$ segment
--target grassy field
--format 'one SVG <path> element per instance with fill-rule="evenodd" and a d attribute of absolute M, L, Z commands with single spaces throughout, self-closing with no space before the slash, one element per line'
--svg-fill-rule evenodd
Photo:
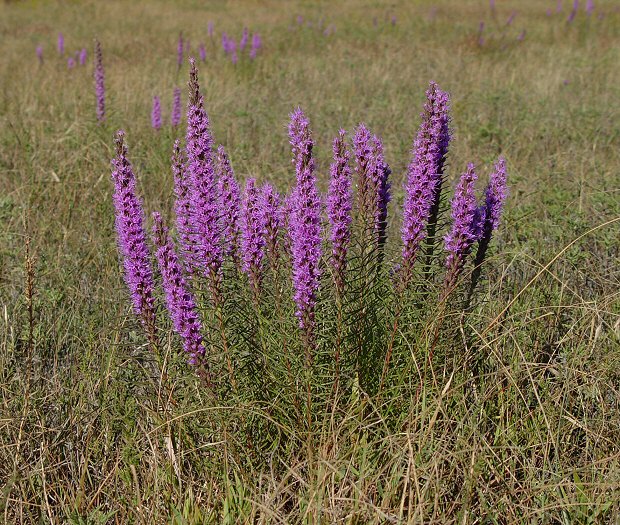
<path fill-rule="evenodd" d="M 160 1 L 8 2 L 0 6 L 0 495 L 0 513 L 5 523 L 348 523 L 525 523 L 529 524 L 620 523 L 620 29 L 620 13 L 614 0 L 597 0 L 591 17 L 581 8 L 569 24 L 570 1 L 556 14 L 556 0 L 497 0 L 494 12 L 486 0 L 290 2 L 270 0 Z M 180 354 L 180 344 L 170 330 L 155 360 L 131 311 L 116 247 L 110 169 L 115 130 L 124 129 L 146 208 L 172 217 L 171 144 L 185 132 L 168 124 L 173 88 L 182 86 L 185 105 L 188 64 L 177 70 L 176 43 L 180 30 L 193 47 L 207 43 L 207 62 L 199 65 L 201 85 L 216 141 L 226 146 L 239 179 L 270 180 L 284 193 L 295 183 L 286 128 L 290 111 L 299 104 L 312 121 L 321 190 L 327 186 L 332 139 L 340 127 L 351 130 L 362 121 L 383 138 L 392 173 L 390 252 L 397 253 L 402 188 L 427 84 L 432 79 L 451 94 L 454 137 L 449 154 L 448 185 L 451 189 L 469 161 L 478 164 L 483 181 L 499 153 L 507 158 L 510 195 L 474 313 L 454 318 L 451 347 L 465 363 L 483 362 L 453 375 L 410 373 L 395 401 L 357 394 L 315 417 L 310 437 L 281 406 L 240 397 L 214 404 Z M 220 48 L 222 30 L 238 39 L 244 26 L 261 33 L 264 45 L 256 60 L 232 64 Z M 92 71 L 93 38 L 102 43 L 107 89 L 107 121 L 97 124 Z M 239 428 L 248 421 L 265 421 L 271 439 L 259 453 Z M 57 32 L 64 32 L 67 52 L 88 48 L 88 64 L 70 69 L 56 50 Z M 150 129 L 152 95 L 162 96 L 165 124 L 160 133 Z M 412 356 L 424 355 L 423 345 L 411 340 Z M 44 63 L 37 61 L 35 46 L 43 45 Z M 209 21 L 216 27 L 213 39 L 208 36 Z"/>

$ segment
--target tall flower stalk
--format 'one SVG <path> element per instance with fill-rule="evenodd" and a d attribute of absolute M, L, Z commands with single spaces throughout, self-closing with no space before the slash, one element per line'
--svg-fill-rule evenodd
<path fill-rule="evenodd" d="M 157 248 L 156 255 L 162 279 L 162 285 L 165 293 L 166 305 L 175 330 L 182 340 L 184 350 L 189 357 L 189 363 L 203 371 L 203 376 L 210 384 L 209 368 L 205 358 L 206 349 L 203 342 L 202 327 L 194 297 L 183 275 L 183 269 L 171 238 L 160 214 L 156 212 L 153 215 L 153 241 Z"/>
<path fill-rule="evenodd" d="M 189 99 L 187 117 L 186 150 L 187 161 L 185 168 L 189 185 L 192 204 L 191 223 L 195 235 L 197 252 L 197 261 L 204 275 L 208 278 L 214 302 L 219 302 L 221 271 L 223 258 L 219 220 L 219 203 L 212 151 L 213 143 L 208 116 L 205 110 L 198 80 L 198 73 L 194 59 L 190 59 Z"/>
<path fill-rule="evenodd" d="M 405 287 L 410 281 L 413 268 L 422 242 L 429 236 L 432 245 L 436 228 L 440 205 L 440 198 L 445 161 L 450 140 L 449 119 L 449 97 L 432 81 L 426 94 L 427 100 L 421 115 L 422 122 L 412 148 L 412 159 L 409 165 L 407 179 L 405 186 L 405 199 L 403 213 L 403 223 L 401 231 L 403 244 L 402 255 L 402 281 Z"/>
<path fill-rule="evenodd" d="M 239 267 L 240 257 L 240 245 L 241 233 L 240 229 L 241 211 L 241 198 L 240 189 L 235 177 L 230 161 L 224 147 L 220 145 L 217 151 L 216 176 L 218 183 L 218 193 L 220 197 L 220 211 L 222 238 L 224 249 L 224 255 L 231 257 L 236 267 Z"/>
<path fill-rule="evenodd" d="M 484 194 L 484 202 L 477 210 L 475 225 L 476 238 L 478 243 L 472 276 L 471 284 L 467 301 L 470 301 L 481 274 L 481 270 L 493 233 L 499 226 L 503 207 L 508 194 L 506 163 L 504 158 L 500 157 L 497 161 L 491 174 L 489 182 Z"/>
<path fill-rule="evenodd" d="M 176 140 L 174 146 L 172 159 L 172 168 L 174 180 L 174 195 L 175 197 L 174 208 L 176 219 L 176 226 L 182 259 L 185 264 L 186 271 L 191 277 L 194 268 L 198 266 L 196 245 L 191 218 L 193 208 L 190 191 L 188 176 L 185 170 L 186 159 L 184 154 L 181 150 L 180 141 Z"/>
<path fill-rule="evenodd" d="M 261 196 L 255 180 L 251 178 L 246 181 L 241 213 L 241 249 L 242 269 L 248 276 L 253 292 L 255 302 L 258 302 L 261 287 L 266 240 L 266 227 L 265 214 L 261 204 Z"/>
<path fill-rule="evenodd" d="M 293 205 L 289 222 L 290 229 L 294 298 L 296 305 L 296 315 L 303 334 L 305 354 L 306 390 L 306 413 L 308 431 L 311 427 L 312 415 L 312 401 L 311 374 L 314 352 L 316 345 L 316 331 L 315 310 L 320 279 L 321 237 L 321 200 L 316 186 L 315 165 L 312 154 L 313 144 L 308 120 L 299 107 L 292 113 L 288 131 L 296 174 L 296 182 Z"/>
<path fill-rule="evenodd" d="M 184 44 L 182 32 L 180 32 L 179 35 L 177 45 L 177 65 L 179 70 L 181 69 L 183 62 L 184 48 Z"/>
<path fill-rule="evenodd" d="M 171 123 L 172 127 L 176 127 L 180 125 L 181 121 L 181 88 L 174 88 L 173 95 L 173 100 L 171 114 Z"/>
<path fill-rule="evenodd" d="M 330 181 L 327 199 L 327 213 L 330 226 L 330 240 L 332 247 L 332 251 L 330 259 L 336 291 L 337 311 L 337 338 L 334 356 L 336 377 L 335 382 L 336 390 L 339 381 L 340 371 L 340 358 L 342 339 L 342 302 L 346 281 L 345 276 L 348 250 L 351 237 L 351 225 L 352 219 L 351 215 L 353 196 L 351 185 L 350 153 L 345 142 L 346 132 L 341 129 L 337 138 L 332 143 L 333 161 L 330 167 Z"/>
<path fill-rule="evenodd" d="M 300 108 L 292 113 L 289 128 L 289 136 L 293 154 L 293 161 L 296 171 L 296 186 L 290 226 L 291 230 L 294 297 L 297 307 L 296 314 L 299 320 L 300 328 L 304 331 L 308 354 L 315 343 L 315 315 L 316 295 L 319 285 L 320 272 L 319 263 L 321 255 L 321 201 L 316 185 L 316 178 L 314 172 L 314 160 L 312 155 L 313 143 L 309 127 L 309 122 Z"/>
<path fill-rule="evenodd" d="M 332 245 L 331 264 L 337 293 L 340 297 L 344 291 L 347 257 L 348 249 L 351 237 L 351 225 L 352 219 L 351 215 L 353 195 L 351 184 L 350 154 L 345 141 L 346 132 L 340 129 L 338 137 L 333 142 L 333 161 L 330 167 L 330 182 L 327 199 L 327 212 L 330 225 L 330 240 Z"/>
<path fill-rule="evenodd" d="M 116 146 L 116 155 L 112 162 L 112 177 L 114 184 L 114 192 L 113 199 L 115 210 L 115 223 L 119 248 L 123 261 L 125 281 L 129 289 L 135 313 L 139 318 L 145 329 L 150 341 L 154 345 L 156 341 L 156 321 L 154 291 L 154 281 L 150 258 L 150 254 L 147 244 L 147 235 L 144 229 L 144 213 L 142 203 L 137 194 L 135 176 L 131 165 L 127 157 L 127 149 L 124 142 L 124 131 L 117 131 L 115 142 Z"/>
<path fill-rule="evenodd" d="M 282 218 L 281 199 L 280 195 L 271 184 L 267 183 L 263 185 L 261 192 L 261 205 L 265 217 L 266 243 L 266 251 L 271 266 L 275 269 L 279 260 L 280 252 L 280 232 L 282 225 Z"/>
<path fill-rule="evenodd" d="M 160 100 L 158 96 L 154 96 L 152 103 L 151 120 L 152 128 L 156 130 L 160 130 L 162 126 L 161 108 L 161 104 Z"/>
<path fill-rule="evenodd" d="M 58 52 L 60 55 L 64 55 L 65 49 L 64 36 L 62 32 L 58 32 L 57 44 Z"/>
<path fill-rule="evenodd" d="M 103 122 L 105 119 L 105 79 L 101 46 L 99 41 L 95 39 L 95 64 L 94 75 L 95 83 L 96 105 L 96 114 L 99 122 Z"/>
<path fill-rule="evenodd" d="M 446 273 L 444 285 L 444 298 L 452 291 L 465 264 L 466 259 L 479 235 L 479 224 L 478 211 L 475 192 L 475 183 L 477 179 L 474 164 L 469 164 L 466 171 L 462 175 L 456 188 L 454 196 L 451 202 L 451 208 L 452 228 L 444 238 L 445 248 L 447 252 L 446 265 Z"/>

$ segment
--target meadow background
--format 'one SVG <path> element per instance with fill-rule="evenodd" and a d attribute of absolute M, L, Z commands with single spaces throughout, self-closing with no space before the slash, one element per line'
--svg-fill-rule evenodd
<path fill-rule="evenodd" d="M 0 507 L 5 523 L 616 523 L 620 518 L 620 73 L 620 15 L 618 2 L 598 0 L 590 17 L 582 6 L 569 24 L 570 1 L 557 14 L 555 0 L 497 0 L 494 11 L 486 0 L 289 2 L 246 1 L 8 2 L 0 6 Z M 312 463 L 302 451 L 275 452 L 272 469 L 256 470 L 234 455 L 244 444 L 207 424 L 246 411 L 269 417 L 269 409 L 247 403 L 205 411 L 204 392 L 179 355 L 179 342 L 171 336 L 165 349 L 174 396 L 148 375 L 149 350 L 130 310 L 115 243 L 110 174 L 114 131 L 123 127 L 147 209 L 171 213 L 172 178 L 169 160 L 174 139 L 183 137 L 184 128 L 151 130 L 152 95 L 159 95 L 168 120 L 173 87 L 182 87 L 185 105 L 188 64 L 177 70 L 176 45 L 180 30 L 192 44 L 207 43 L 207 63 L 199 64 L 201 85 L 216 142 L 226 145 L 238 178 L 256 177 L 286 190 L 294 183 L 286 127 L 290 111 L 299 104 L 312 121 L 321 189 L 326 189 L 331 141 L 341 126 L 350 130 L 363 120 L 382 138 L 393 172 L 394 212 L 403 203 L 402 185 L 428 82 L 434 80 L 451 95 L 454 136 L 449 157 L 448 188 L 471 160 L 481 166 L 481 177 L 500 153 L 506 157 L 511 191 L 483 289 L 485 298 L 472 326 L 493 365 L 479 378 L 426 390 L 403 427 L 379 430 L 381 419 L 366 428 L 357 424 L 366 409 L 352 402 L 337 419 L 326 415 Z M 264 44 L 256 60 L 232 64 L 220 48 L 221 31 L 239 39 L 244 26 L 260 33 Z M 107 120 L 96 123 L 92 56 L 95 36 L 102 43 L 107 89 Z M 56 51 L 57 32 L 64 32 L 67 52 L 88 48 L 88 64 L 70 69 Z M 35 46 L 43 45 L 44 61 L 38 64 Z M 283 430 L 284 441 L 297 430 L 292 425 Z M 211 20 L 216 30 L 212 41 L 206 31 Z"/>

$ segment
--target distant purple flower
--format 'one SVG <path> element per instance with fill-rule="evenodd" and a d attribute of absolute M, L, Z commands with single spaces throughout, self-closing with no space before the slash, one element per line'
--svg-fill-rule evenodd
<path fill-rule="evenodd" d="M 240 229 L 241 200 L 240 189 L 235 177 L 231 164 L 223 146 L 219 145 L 217 152 L 216 177 L 218 181 L 218 194 L 220 197 L 220 213 L 222 233 L 222 238 L 224 246 L 224 254 L 232 257 L 235 264 L 238 264 L 239 257 Z"/>
<path fill-rule="evenodd" d="M 238 62 L 238 55 L 236 50 L 233 50 L 231 54 L 231 60 L 232 64 L 236 65 Z"/>
<path fill-rule="evenodd" d="M 484 43 L 484 37 L 482 36 L 484 29 L 485 26 L 484 21 L 480 21 L 478 31 L 478 43 L 481 47 Z"/>
<path fill-rule="evenodd" d="M 262 41 L 259 33 L 254 33 L 252 37 L 251 46 L 249 54 L 250 59 L 253 60 L 255 59 L 259 50 L 261 49 L 262 45 Z"/>
<path fill-rule="evenodd" d="M 249 32 L 247 27 L 244 27 L 242 34 L 242 36 L 239 43 L 239 51 L 242 53 L 246 47 L 249 41 Z"/>
<path fill-rule="evenodd" d="M 196 239 L 200 265 L 206 277 L 210 278 L 213 294 L 218 291 L 223 256 L 221 242 L 221 233 L 219 227 L 219 200 L 216 183 L 212 149 L 213 143 L 208 116 L 204 108 L 203 96 L 200 92 L 198 80 L 198 72 L 196 68 L 194 59 L 190 59 L 191 67 L 190 71 L 189 94 L 187 117 L 186 152 L 187 160 L 186 169 L 192 198 L 193 212 L 191 216 L 192 224 Z"/>
<path fill-rule="evenodd" d="M 173 95 L 173 100 L 171 114 L 171 125 L 176 128 L 181 122 L 181 88 L 174 88 Z"/>
<path fill-rule="evenodd" d="M 520 34 L 517 36 L 517 40 L 519 41 L 523 41 L 525 37 L 526 31 L 527 30 L 522 30 Z"/>
<path fill-rule="evenodd" d="M 569 80 L 565 79 L 563 81 L 563 85 L 566 86 L 569 84 Z"/>
<path fill-rule="evenodd" d="M 214 33 L 214 25 L 213 21 L 209 21 L 208 26 L 208 35 L 211 39 L 213 37 Z"/>
<path fill-rule="evenodd" d="M 116 135 L 116 156 L 112 161 L 112 177 L 114 184 L 114 192 L 113 199 L 115 210 L 115 225 L 119 250 L 123 260 L 125 281 L 129 289 L 135 312 L 149 333 L 153 335 L 155 328 L 155 317 L 154 280 L 151 265 L 146 233 L 144 229 L 144 213 L 141 201 L 136 192 L 136 180 L 130 163 L 127 157 L 127 151 L 124 141 L 124 131 L 118 131 Z"/>
<path fill-rule="evenodd" d="M 160 98 L 157 96 L 153 97 L 152 105 L 151 118 L 152 128 L 157 130 L 161 129 L 162 125 L 161 108 Z"/>
<path fill-rule="evenodd" d="M 556 12 L 558 13 L 562 12 L 563 8 L 562 4 L 562 0 L 557 0 L 556 8 Z"/>
<path fill-rule="evenodd" d="M 226 32 L 222 32 L 222 38 L 221 43 L 222 41 L 222 47 L 225 53 L 228 54 L 230 53 L 230 47 L 229 40 L 228 36 Z"/>
<path fill-rule="evenodd" d="M 241 255 L 243 271 L 248 275 L 253 291 L 255 299 L 258 299 L 258 295 L 262 278 L 262 273 L 263 261 L 265 253 L 266 237 L 266 226 L 265 215 L 261 205 L 260 191 L 256 186 L 256 179 L 250 178 L 246 182 L 242 204 L 241 217 Z"/>
<path fill-rule="evenodd" d="M 332 253 L 330 261 L 334 272 L 334 280 L 339 294 L 343 292 L 344 286 L 347 253 L 351 235 L 351 225 L 352 219 L 351 215 L 353 195 L 351 185 L 350 153 L 345 142 L 345 130 L 340 130 L 339 135 L 333 142 L 333 161 L 330 167 L 330 181 L 327 199 L 327 213 L 330 225 L 330 239 L 332 246 Z"/>
<path fill-rule="evenodd" d="M 546 16 L 549 17 L 552 15 L 552 12 L 550 8 L 549 7 L 546 11 Z"/>
<path fill-rule="evenodd" d="M 153 240 L 157 248 L 156 255 L 162 279 L 162 284 L 165 294 L 167 308 L 175 330 L 182 340 L 184 350 L 189 356 L 189 363 L 196 366 L 200 365 L 207 366 L 203 359 L 206 351 L 203 343 L 202 328 L 194 298 L 183 275 L 183 269 L 171 238 L 160 214 L 156 212 L 153 215 Z"/>
<path fill-rule="evenodd" d="M 261 205 L 265 223 L 266 235 L 266 243 L 267 253 L 272 264 L 276 262 L 279 256 L 279 244 L 280 230 L 282 226 L 282 220 L 281 199 L 279 193 L 270 184 L 266 183 L 261 190 Z"/>
<path fill-rule="evenodd" d="M 396 25 L 397 20 L 395 15 L 392 15 L 391 18 L 391 25 L 394 26 Z"/>
<path fill-rule="evenodd" d="M 82 67 L 83 66 L 86 64 L 87 56 L 87 49 L 83 47 L 79 53 L 79 63 Z"/>
<path fill-rule="evenodd" d="M 587 0 L 585 9 L 588 16 L 589 16 L 593 13 L 594 9 L 594 1 L 592 0 Z"/>
<path fill-rule="evenodd" d="M 375 29 L 378 25 L 378 20 L 376 16 L 374 17 L 373 18 L 373 27 L 375 27 Z"/>
<path fill-rule="evenodd" d="M 72 69 L 75 68 L 76 64 L 75 59 L 72 57 L 68 57 L 67 61 L 67 65 L 68 69 Z"/>
<path fill-rule="evenodd" d="M 204 43 L 201 43 L 199 46 L 199 56 L 201 61 L 204 62 L 206 61 L 206 57 L 207 53 L 206 52 L 206 48 Z"/>
<path fill-rule="evenodd" d="M 572 9 L 575 11 L 577 11 L 579 7 L 579 0 L 573 0 L 573 5 Z"/>
<path fill-rule="evenodd" d="M 38 45 L 36 48 L 36 54 L 38 59 L 41 65 L 43 62 L 43 49 L 41 45 Z"/>
<path fill-rule="evenodd" d="M 507 20 L 506 25 L 506 26 L 510 26 L 513 22 L 516 17 L 517 13 L 513 11 Z"/>
<path fill-rule="evenodd" d="M 99 41 L 95 39 L 95 63 L 94 76 L 95 82 L 96 104 L 96 112 L 98 121 L 101 122 L 105 120 L 105 93 L 104 72 L 101 46 Z"/>
<path fill-rule="evenodd" d="M 446 292 L 453 287 L 464 265 L 466 257 L 470 252 L 473 245 L 478 239 L 479 235 L 480 222 L 475 192 L 475 184 L 477 177 L 473 163 L 469 164 L 465 173 L 462 174 L 451 203 L 451 215 L 453 223 L 450 232 L 444 237 L 445 248 L 448 253 L 446 260 L 446 266 L 448 270 L 446 276 Z"/>
<path fill-rule="evenodd" d="M 490 9 L 493 10 L 495 10 L 496 5 L 495 4 L 495 0 L 489 0 Z"/>
<path fill-rule="evenodd" d="M 178 68 L 181 68 L 183 63 L 184 45 L 184 43 L 182 33 L 179 33 L 178 41 L 177 46 L 177 62 Z"/>
<path fill-rule="evenodd" d="M 404 277 L 407 281 L 416 258 L 419 247 L 427 235 L 427 225 L 438 208 L 444 165 L 450 139 L 449 120 L 449 95 L 440 90 L 436 83 L 431 82 L 427 95 L 427 101 L 421 114 L 422 122 L 412 148 L 412 159 L 409 165 L 405 191 L 402 232 L 403 248 L 402 252 Z"/>
<path fill-rule="evenodd" d="M 59 32 L 61 33 L 58 33 L 57 44 L 58 51 L 60 55 L 64 55 L 65 50 L 64 37 L 63 33 Z"/>
<path fill-rule="evenodd" d="M 572 9 L 567 20 L 567 24 L 568 22 L 569 24 L 573 22 L 577 14 L 577 11 L 574 9 Z"/>
<path fill-rule="evenodd" d="M 302 25 L 303 23 L 303 17 L 300 15 L 298 15 L 297 18 L 297 23 L 298 25 Z"/>
<path fill-rule="evenodd" d="M 316 294 L 319 286 L 320 270 L 319 265 L 321 254 L 321 201 L 316 185 L 316 178 L 314 172 L 314 160 L 312 156 L 313 142 L 309 127 L 309 122 L 299 107 L 291 115 L 291 121 L 289 125 L 289 134 L 296 174 L 295 201 L 290 220 L 290 226 L 293 274 L 294 298 L 297 308 L 296 312 L 300 325 L 306 334 L 308 349 L 313 345 L 313 331 L 315 323 L 315 314 Z"/>

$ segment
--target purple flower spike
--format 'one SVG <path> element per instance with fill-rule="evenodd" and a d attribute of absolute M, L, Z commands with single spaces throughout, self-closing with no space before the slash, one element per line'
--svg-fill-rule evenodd
<path fill-rule="evenodd" d="M 374 170 L 371 174 L 372 178 L 374 197 L 374 230 L 377 235 L 378 246 L 382 246 L 385 242 L 386 238 L 387 221 L 388 205 L 391 200 L 389 176 L 391 173 L 391 169 L 384 159 L 382 142 L 377 136 L 373 136 L 372 141 Z"/>
<path fill-rule="evenodd" d="M 36 48 L 36 54 L 38 59 L 41 65 L 43 62 L 43 49 L 41 45 L 38 45 Z"/>
<path fill-rule="evenodd" d="M 249 41 L 249 32 L 247 27 L 244 27 L 243 31 L 242 36 L 239 43 L 239 52 L 243 52 L 245 48 L 246 48 Z"/>
<path fill-rule="evenodd" d="M 151 118 L 152 128 L 157 130 L 161 129 L 162 125 L 161 110 L 161 105 L 160 100 L 158 96 L 153 97 L 152 105 Z"/>
<path fill-rule="evenodd" d="M 67 65 L 68 69 L 72 69 L 75 68 L 76 64 L 75 60 L 73 57 L 69 57 L 67 60 Z"/>
<path fill-rule="evenodd" d="M 196 366 L 201 365 L 206 366 L 204 362 L 205 348 L 202 335 L 202 328 L 194 298 L 184 278 L 182 268 L 172 240 L 160 214 L 156 212 L 153 215 L 153 239 L 157 249 L 156 255 L 162 279 L 162 284 L 165 294 L 167 308 L 175 330 L 182 340 L 184 350 L 189 356 L 189 363 Z"/>
<path fill-rule="evenodd" d="M 242 267 L 244 272 L 248 275 L 253 291 L 255 300 L 258 300 L 258 296 L 262 277 L 262 269 L 266 240 L 266 226 L 265 215 L 261 205 L 260 192 L 256 186 L 255 179 L 250 178 L 246 182 L 241 214 L 241 247 Z"/>
<path fill-rule="evenodd" d="M 176 128 L 181 122 L 181 88 L 175 88 L 173 92 L 173 101 L 171 113 L 171 125 Z"/>
<path fill-rule="evenodd" d="M 557 0 L 556 8 L 556 12 L 558 13 L 562 12 L 563 8 L 562 4 L 562 0 Z"/>
<path fill-rule="evenodd" d="M 255 59 L 258 53 L 258 52 L 262 47 L 262 41 L 260 36 L 258 33 L 254 33 L 252 37 L 251 48 L 250 47 L 249 57 L 252 61 L 253 60 Z"/>
<path fill-rule="evenodd" d="M 61 31 L 59 34 L 58 32 L 57 45 L 58 51 L 60 55 L 64 55 L 65 50 L 64 37 L 63 33 Z"/>
<path fill-rule="evenodd" d="M 355 169 L 358 191 L 358 212 L 361 217 L 363 226 L 365 230 L 371 227 L 373 232 L 378 235 L 377 239 L 379 245 L 384 244 L 387 214 L 387 206 L 390 199 L 390 185 L 387 178 L 391 172 L 383 156 L 383 147 L 379 137 L 373 136 L 364 124 L 360 124 L 356 132 L 353 140 L 355 151 Z"/>
<path fill-rule="evenodd" d="M 282 226 L 282 218 L 281 199 L 279 193 L 268 183 L 263 185 L 261 193 L 261 206 L 263 211 L 266 231 L 266 246 L 269 259 L 272 264 L 275 264 L 279 257 L 279 242 L 280 230 Z"/>
<path fill-rule="evenodd" d="M 588 16 L 590 16 L 594 11 L 594 1 L 592 0 L 587 0 L 585 9 Z"/>
<path fill-rule="evenodd" d="M 333 161 L 330 167 L 330 182 L 327 200 L 327 212 L 331 230 L 330 237 L 332 248 L 331 264 L 334 272 L 334 279 L 338 293 L 341 295 L 344 289 L 347 252 L 351 234 L 351 225 L 352 219 L 351 215 L 353 194 L 351 187 L 351 169 L 349 163 L 350 155 L 345 142 L 345 131 L 341 129 L 338 136 L 333 142 Z"/>
<path fill-rule="evenodd" d="M 213 37 L 214 33 L 214 25 L 213 21 L 210 21 L 208 24 L 208 35 L 211 39 Z"/>
<path fill-rule="evenodd" d="M 220 196 L 220 213 L 222 225 L 222 235 L 224 246 L 224 255 L 231 256 L 237 267 L 239 262 L 239 245 L 241 236 L 240 227 L 241 201 L 240 188 L 235 178 L 233 170 L 228 157 L 223 146 L 219 145 L 217 152 L 217 170 L 216 175 L 218 182 L 218 193 Z"/>
<path fill-rule="evenodd" d="M 375 170 L 371 141 L 372 135 L 366 126 L 362 123 L 358 127 L 354 135 L 353 141 L 355 157 L 355 171 L 357 187 L 357 208 L 364 224 L 365 229 L 368 225 L 369 217 L 373 212 L 373 192 L 371 175 Z"/>
<path fill-rule="evenodd" d="M 184 45 L 183 37 L 181 32 L 179 35 L 177 46 L 177 64 L 179 69 L 181 68 L 183 63 Z"/>
<path fill-rule="evenodd" d="M 144 213 L 141 201 L 136 192 L 136 180 L 130 163 L 127 157 L 127 151 L 124 141 L 124 131 L 118 131 L 115 139 L 116 147 L 116 156 L 112 161 L 112 177 L 114 184 L 114 192 L 113 199 L 115 210 L 115 223 L 119 250 L 123 260 L 125 281 L 129 289 L 135 312 L 150 336 L 154 336 L 155 326 L 154 280 L 150 260 L 150 255 L 147 243 L 147 236 L 143 226 L 144 220 Z"/>
<path fill-rule="evenodd" d="M 405 197 L 402 228 L 404 281 L 407 283 L 421 243 L 427 236 L 427 224 L 436 219 L 442 182 L 444 165 L 450 138 L 449 121 L 449 97 L 432 81 L 427 94 L 427 101 L 421 114 L 422 122 L 412 148 L 412 160 L 408 168 L 408 174 L 405 186 Z"/>
<path fill-rule="evenodd" d="M 312 156 L 313 143 L 310 132 L 309 122 L 300 108 L 292 112 L 289 133 L 296 173 L 295 201 L 290 220 L 294 297 L 297 307 L 296 313 L 301 327 L 305 332 L 307 351 L 314 345 L 314 335 L 316 295 L 319 286 L 320 272 L 319 264 L 321 256 L 321 201 L 316 185 L 316 178 L 314 172 L 314 160 Z"/>
<path fill-rule="evenodd" d="M 485 193 L 485 211 L 484 216 L 485 220 L 484 235 L 490 237 L 492 231 L 496 230 L 499 226 L 502 209 L 508 193 L 506 168 L 505 159 L 500 157 L 495 165 L 494 170 L 491 175 L 489 184 Z"/>
<path fill-rule="evenodd" d="M 102 123 L 105 119 L 105 78 L 103 64 L 101 45 L 97 39 L 95 42 L 95 63 L 94 76 L 95 82 L 96 104 L 96 112 L 98 121 Z"/>
<path fill-rule="evenodd" d="M 461 177 L 453 198 L 451 202 L 451 216 L 453 221 L 452 230 L 444 237 L 445 248 L 448 253 L 446 264 L 448 270 L 446 276 L 446 291 L 450 290 L 454 285 L 464 265 L 467 256 L 470 252 L 473 245 L 478 239 L 480 219 L 478 213 L 475 191 L 475 183 L 477 179 L 474 164 L 469 164 L 466 171 Z"/>
<path fill-rule="evenodd" d="M 176 217 L 176 226 L 181 252 L 181 256 L 185 263 L 187 273 L 191 275 L 193 271 L 193 268 L 197 266 L 196 255 L 196 246 L 193 234 L 193 228 L 191 218 L 193 208 L 192 203 L 187 173 L 184 168 L 186 161 L 180 147 L 180 141 L 176 140 L 174 146 L 172 159 L 172 168 L 174 180 L 174 192 L 175 198 L 174 209 Z"/>
<path fill-rule="evenodd" d="M 516 17 L 517 13 L 516 12 L 512 12 L 508 19 L 507 18 L 506 26 L 510 26 L 513 22 Z"/>
<path fill-rule="evenodd" d="M 86 64 L 87 56 L 87 49 L 83 47 L 79 53 L 79 63 L 82 67 L 83 66 Z"/>
<path fill-rule="evenodd" d="M 199 56 L 201 61 L 204 62 L 206 61 L 206 48 L 204 43 L 201 43 L 199 46 Z"/>
<path fill-rule="evenodd" d="M 203 97 L 200 91 L 197 71 L 194 59 L 190 59 L 189 99 L 187 117 L 186 150 L 187 160 L 186 169 L 191 190 L 193 210 L 192 217 L 192 222 L 197 241 L 200 265 L 205 275 L 210 279 L 213 293 L 217 293 L 219 284 L 221 266 L 223 258 L 219 225 L 219 197 L 217 191 L 212 150 L 213 143 L 208 116 L 204 108 Z"/>
<path fill-rule="evenodd" d="M 525 37 L 526 31 L 527 30 L 522 30 L 522 32 L 517 36 L 517 40 L 519 41 L 523 41 Z"/>

